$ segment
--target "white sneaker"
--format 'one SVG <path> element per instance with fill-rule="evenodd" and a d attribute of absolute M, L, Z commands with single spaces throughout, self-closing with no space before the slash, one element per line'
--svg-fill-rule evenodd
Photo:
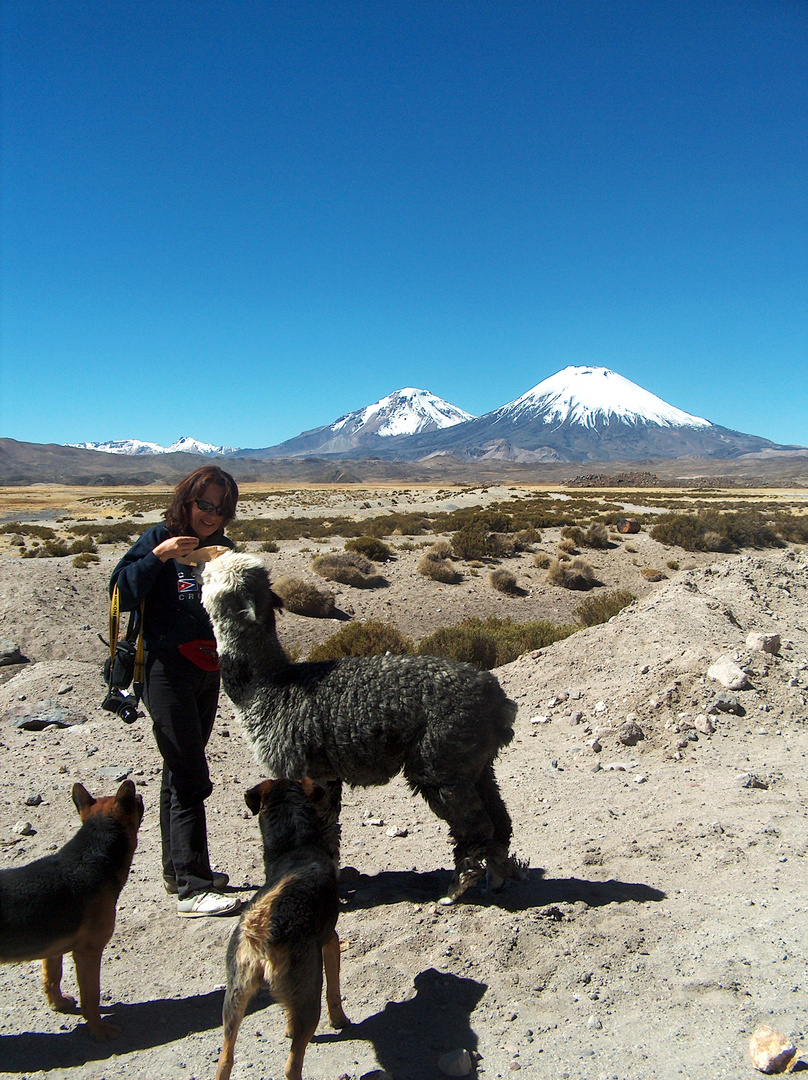
<path fill-rule="evenodd" d="M 241 906 L 241 901 L 238 897 L 228 896 L 215 891 L 204 891 L 193 894 L 186 899 L 177 899 L 177 914 L 181 917 L 197 917 L 229 915 L 238 912 Z"/>

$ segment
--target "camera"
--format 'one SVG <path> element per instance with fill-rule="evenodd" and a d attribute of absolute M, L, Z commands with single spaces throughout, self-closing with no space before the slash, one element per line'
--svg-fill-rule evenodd
<path fill-rule="evenodd" d="M 138 698 L 134 695 L 125 693 L 113 686 L 103 701 L 101 707 L 115 714 L 128 724 L 134 723 L 138 716 Z"/>

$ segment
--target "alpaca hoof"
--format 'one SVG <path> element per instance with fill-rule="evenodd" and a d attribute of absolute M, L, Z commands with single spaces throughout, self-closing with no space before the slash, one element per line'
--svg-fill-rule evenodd
<path fill-rule="evenodd" d="M 524 880 L 527 876 L 528 862 L 520 860 L 514 856 L 510 856 L 504 861 L 488 866 L 486 885 L 487 891 L 494 893 L 500 893 L 508 880 Z"/>
<path fill-rule="evenodd" d="M 482 879 L 485 875 L 485 867 L 476 860 L 467 858 L 456 868 L 455 873 L 446 895 L 438 901 L 445 906 L 453 904 L 468 888 Z"/>

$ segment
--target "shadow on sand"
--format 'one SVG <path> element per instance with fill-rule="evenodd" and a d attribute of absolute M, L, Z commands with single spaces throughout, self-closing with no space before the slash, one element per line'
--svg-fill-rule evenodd
<path fill-rule="evenodd" d="M 631 901 L 643 903 L 662 901 L 666 893 L 643 883 L 612 880 L 598 881 L 574 878 L 545 878 L 542 868 L 530 868 L 523 880 L 507 882 L 502 892 L 490 893 L 481 885 L 469 889 L 458 901 L 458 906 L 468 903 L 496 906 L 508 911 L 521 911 L 553 904 L 583 902 L 592 907 Z M 341 897 L 346 903 L 345 910 L 364 909 L 401 902 L 424 903 L 434 902 L 444 895 L 451 879 L 450 871 L 410 872 L 386 871 L 370 877 L 344 867 L 340 888 Z"/>

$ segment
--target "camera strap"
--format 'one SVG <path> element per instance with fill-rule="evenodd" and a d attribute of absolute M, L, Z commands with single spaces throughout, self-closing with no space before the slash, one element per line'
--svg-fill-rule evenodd
<path fill-rule="evenodd" d="M 134 691 L 139 700 L 141 696 L 144 677 L 143 625 L 145 608 L 145 601 L 141 601 L 140 607 L 130 612 L 129 620 L 125 637 L 130 641 L 134 640 L 135 629 L 137 623 L 137 641 L 133 682 Z M 120 620 L 120 595 L 117 583 L 113 588 L 110 604 L 109 627 L 110 665 L 114 663 L 119 634 Z"/>

